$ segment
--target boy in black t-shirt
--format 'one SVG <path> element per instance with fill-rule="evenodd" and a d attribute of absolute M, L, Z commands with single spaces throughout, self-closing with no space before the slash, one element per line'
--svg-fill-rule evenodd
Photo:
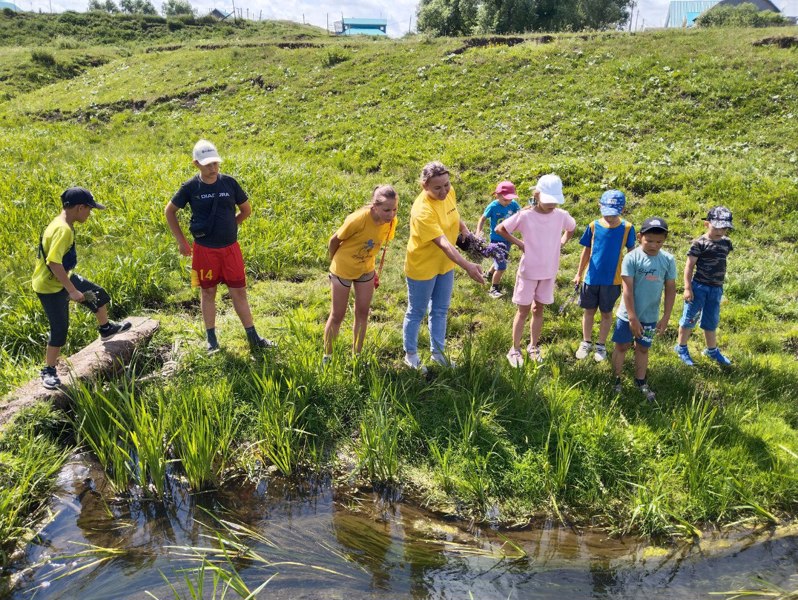
<path fill-rule="evenodd" d="M 234 178 L 220 173 L 221 159 L 215 146 L 207 140 L 199 140 L 193 148 L 193 163 L 200 173 L 184 183 L 166 206 L 165 214 L 168 225 L 178 244 L 180 253 L 185 256 L 192 256 L 192 287 L 201 287 L 201 310 L 207 334 L 207 350 L 209 354 L 220 350 L 215 330 L 216 308 L 216 291 L 219 283 L 226 283 L 235 310 L 244 327 L 252 350 L 276 346 L 273 342 L 259 336 L 256 330 L 246 294 L 246 281 L 243 258 L 237 239 L 238 226 L 251 215 L 251 207 L 246 194 Z M 192 214 L 189 228 L 194 240 L 193 246 L 189 244 L 180 226 L 176 212 L 188 204 Z"/>
<path fill-rule="evenodd" d="M 731 361 L 718 350 L 716 332 L 720 316 L 720 305 L 726 272 L 727 256 L 733 249 L 732 241 L 726 235 L 732 228 L 732 212 L 724 206 L 718 206 L 709 210 L 705 223 L 708 231 L 699 238 L 693 241 L 689 250 L 684 273 L 684 307 L 679 329 L 678 342 L 673 349 L 686 366 L 695 366 L 686 346 L 692 330 L 698 323 L 703 330 L 707 347 L 702 353 L 724 367 L 731 365 Z"/>

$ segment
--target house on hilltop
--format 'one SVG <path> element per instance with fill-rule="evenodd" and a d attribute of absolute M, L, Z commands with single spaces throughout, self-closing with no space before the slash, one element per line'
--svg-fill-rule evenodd
<path fill-rule="evenodd" d="M 224 20 L 229 17 L 232 13 L 232 12 L 227 14 L 223 13 L 223 12 L 216 8 L 214 8 L 211 12 L 210 10 L 209 16 L 221 21 Z"/>
<path fill-rule="evenodd" d="M 351 36 L 356 35 L 387 36 L 387 19 L 342 18 L 342 21 L 336 21 L 334 24 L 334 31 L 336 35 Z"/>
<path fill-rule="evenodd" d="M 748 3 L 754 5 L 760 12 L 765 11 L 770 11 L 781 14 L 780 9 L 770 0 L 675 0 L 670 2 L 668 13 L 665 24 L 665 28 L 675 28 L 692 27 L 698 17 L 715 6 L 737 6 Z"/>

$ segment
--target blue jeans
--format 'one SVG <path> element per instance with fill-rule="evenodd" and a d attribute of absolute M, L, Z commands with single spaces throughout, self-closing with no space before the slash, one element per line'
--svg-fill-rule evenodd
<path fill-rule="evenodd" d="M 418 338 L 420 326 L 425 315 L 429 312 L 429 323 L 431 351 L 435 353 L 444 353 L 448 312 L 453 291 L 454 269 L 444 274 L 436 276 L 428 280 L 417 280 L 407 277 L 408 299 L 408 306 L 403 325 L 403 344 L 405 352 L 409 354 L 416 354 L 418 350 Z"/>

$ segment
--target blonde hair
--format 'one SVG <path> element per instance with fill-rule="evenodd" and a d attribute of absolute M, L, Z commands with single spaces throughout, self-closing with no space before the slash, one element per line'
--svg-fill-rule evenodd
<path fill-rule="evenodd" d="M 434 161 L 426 164 L 422 169 L 420 177 L 420 182 L 423 186 L 432 178 L 446 174 L 449 174 L 449 170 L 439 161 Z"/>
<path fill-rule="evenodd" d="M 394 188 L 388 184 L 382 184 L 384 185 L 379 185 L 374 188 L 369 206 L 378 206 L 390 200 L 397 200 L 397 194 Z"/>

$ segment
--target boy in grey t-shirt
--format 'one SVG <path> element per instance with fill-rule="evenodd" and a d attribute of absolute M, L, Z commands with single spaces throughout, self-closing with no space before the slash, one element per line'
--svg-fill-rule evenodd
<path fill-rule="evenodd" d="M 686 344 L 694 327 L 699 324 L 704 333 L 707 347 L 702 353 L 722 366 L 729 366 L 732 362 L 718 349 L 716 332 L 720 317 L 720 308 L 726 272 L 727 256 L 734 248 L 727 234 L 732 228 L 732 211 L 724 206 L 717 206 L 709 210 L 705 223 L 707 230 L 705 234 L 693 241 L 689 250 L 684 272 L 684 308 L 680 322 L 678 342 L 673 349 L 686 366 L 695 366 Z"/>
<path fill-rule="evenodd" d="M 622 286 L 622 300 L 617 313 L 617 320 L 612 339 L 615 344 L 612 359 L 615 375 L 615 393 L 621 393 L 621 377 L 626 353 L 634 344 L 635 370 L 635 384 L 648 401 L 653 401 L 656 395 L 647 383 L 648 351 L 652 344 L 654 334 L 665 332 L 674 305 L 676 290 L 676 264 L 672 255 L 661 250 L 668 234 L 668 226 L 663 218 L 653 217 L 644 221 L 637 235 L 640 246 L 625 256 L 621 266 Z M 660 300 L 664 291 L 664 315 L 659 319 Z"/>

